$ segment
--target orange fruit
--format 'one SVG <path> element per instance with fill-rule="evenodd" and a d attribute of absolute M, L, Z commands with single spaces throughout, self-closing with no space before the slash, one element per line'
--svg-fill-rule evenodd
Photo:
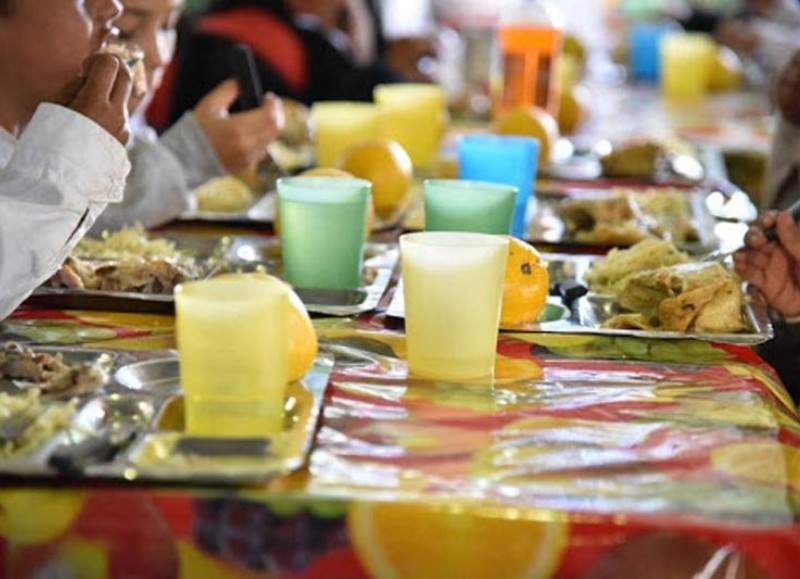
<path fill-rule="evenodd" d="M 259 279 L 276 280 L 285 285 L 288 290 L 290 307 L 289 312 L 289 357 L 288 372 L 290 381 L 298 380 L 304 376 L 316 358 L 318 350 L 318 340 L 309 315 L 302 301 L 289 285 L 275 277 L 263 272 L 252 272 L 248 273 L 230 273 L 217 276 L 213 279 L 222 279 L 240 276 L 247 276 Z"/>
<path fill-rule="evenodd" d="M 742 62 L 738 54 L 726 46 L 718 46 L 714 57 L 709 75 L 709 89 L 713 91 L 718 91 L 731 90 L 736 88 L 742 83 Z"/>
<path fill-rule="evenodd" d="M 591 94 L 585 86 L 575 85 L 569 89 L 562 91 L 558 119 L 558 123 L 559 129 L 562 134 L 568 134 L 572 133 L 585 121 L 591 100 Z"/>
<path fill-rule="evenodd" d="M 508 257 L 504 282 L 500 324 L 504 326 L 514 326 L 532 322 L 536 320 L 544 306 L 549 290 L 549 278 L 546 264 L 541 261 L 541 257 L 536 249 L 522 241 L 515 238 L 510 238 Z"/>
<path fill-rule="evenodd" d="M 347 177 L 353 177 L 352 174 L 337 168 L 327 167 L 317 167 L 308 169 L 301 173 L 300 176 Z M 367 209 L 367 215 L 365 227 L 365 239 L 368 238 L 374 227 L 375 215 L 375 210 L 372 196 L 370 196 Z M 280 220 L 279 205 L 276 198 L 274 206 L 273 229 L 275 235 L 280 235 Z"/>
<path fill-rule="evenodd" d="M 539 160 L 540 166 L 549 162 L 552 151 L 560 136 L 557 122 L 553 116 L 543 109 L 535 106 L 531 107 L 517 107 L 507 112 L 498 119 L 495 125 L 495 132 L 500 134 L 528 136 L 538 139 L 540 143 Z"/>
<path fill-rule="evenodd" d="M 339 161 L 340 168 L 356 176 L 372 182 L 372 195 L 376 213 L 382 220 L 391 220 L 406 207 L 410 197 L 413 175 L 413 167 L 411 159 L 403 147 L 395 141 L 387 139 L 373 139 L 352 144 L 344 150 Z"/>
<path fill-rule="evenodd" d="M 568 525 L 559 521 L 541 521 L 525 517 L 523 512 L 515 511 L 515 518 L 507 518 L 508 508 L 496 509 L 466 505 L 449 505 L 386 503 L 353 503 L 348 507 L 347 524 L 359 559 L 373 577 L 390 577 L 424 579 L 437 579 L 456 576 L 462 579 L 508 577 L 549 577 L 555 571 L 566 545 Z"/>

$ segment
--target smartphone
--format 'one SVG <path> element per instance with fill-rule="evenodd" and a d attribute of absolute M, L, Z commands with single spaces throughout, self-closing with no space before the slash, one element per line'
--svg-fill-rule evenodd
<path fill-rule="evenodd" d="M 256 66 L 255 58 L 250 47 L 245 44 L 236 44 L 231 48 L 229 56 L 229 66 L 239 85 L 240 92 L 236 108 L 240 110 L 247 110 L 259 107 L 263 101 L 263 92 Z"/>

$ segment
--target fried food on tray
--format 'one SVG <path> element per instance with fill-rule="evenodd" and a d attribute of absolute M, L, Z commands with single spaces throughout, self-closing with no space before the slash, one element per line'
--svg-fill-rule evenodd
<path fill-rule="evenodd" d="M 52 354 L 44 352 L 37 352 L 13 342 L 7 342 L 0 352 L 0 378 L 20 389 L 36 389 L 47 395 L 75 396 L 90 393 L 102 387 L 108 382 L 109 376 L 105 369 L 97 363 L 82 362 L 67 364 L 61 353 Z"/>
<path fill-rule="evenodd" d="M 175 246 L 174 242 L 161 238 L 150 238 L 142 225 L 138 224 L 133 226 L 123 228 L 115 232 L 104 231 L 100 238 L 86 237 L 79 242 L 73 251 L 71 255 L 81 258 L 98 260 L 103 259 L 144 258 L 156 257 L 177 259 L 181 257 L 181 253 Z"/>
<path fill-rule="evenodd" d="M 589 288 L 596 293 L 609 294 L 617 294 L 631 276 L 635 275 L 642 271 L 688 262 L 689 258 L 687 254 L 678 250 L 672 242 L 665 240 L 649 239 L 640 242 L 627 249 L 612 249 L 605 258 L 595 261 L 585 276 L 585 280 Z"/>
<path fill-rule="evenodd" d="M 734 333 L 746 329 L 742 313 L 743 296 L 740 281 L 720 264 L 714 263 L 685 263 L 644 271 L 629 277 L 616 296 L 621 309 L 642 315 L 637 321 L 645 320 L 654 328 L 670 331 L 705 333 Z M 632 327 L 623 325 L 630 319 L 615 317 L 603 324 L 610 327 Z"/>
<path fill-rule="evenodd" d="M 562 204 L 560 213 L 565 225 L 567 237 L 576 241 L 589 242 L 606 245 L 631 245 L 648 238 L 671 239 L 678 243 L 695 242 L 699 240 L 699 233 L 692 215 L 692 208 L 687 194 L 677 189 L 665 188 L 655 188 L 639 191 L 626 188 L 615 188 L 605 195 L 569 199 Z"/>
<path fill-rule="evenodd" d="M 195 191 L 198 210 L 204 211 L 223 212 L 232 213 L 245 211 L 253 205 L 255 198 L 249 186 L 242 180 L 234 176 L 225 176 L 213 179 L 198 187 Z"/>
<path fill-rule="evenodd" d="M 177 264 L 165 259 L 155 258 L 131 258 L 122 260 L 93 263 L 70 256 L 62 265 L 58 272 L 50 279 L 51 287 L 64 287 L 72 289 L 84 289 L 114 292 L 135 292 L 160 294 L 171 293 L 175 286 L 188 279 L 196 278 L 197 274 L 190 264 Z"/>
<path fill-rule="evenodd" d="M 614 146 L 611 152 L 601 157 L 600 161 L 604 175 L 608 177 L 650 178 L 657 172 L 659 162 L 664 152 L 663 146 L 659 143 L 649 140 L 643 141 L 632 141 L 628 143 Z"/>

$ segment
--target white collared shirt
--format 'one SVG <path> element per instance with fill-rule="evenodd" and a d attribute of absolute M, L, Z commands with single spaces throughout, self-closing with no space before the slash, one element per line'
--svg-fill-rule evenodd
<path fill-rule="evenodd" d="M 38 286 L 52 275 L 109 202 L 116 202 L 121 199 L 130 167 L 125 148 L 101 127 L 89 119 L 69 109 L 53 104 L 41 104 L 18 140 L 0 127 L 0 319 L 5 318 Z"/>

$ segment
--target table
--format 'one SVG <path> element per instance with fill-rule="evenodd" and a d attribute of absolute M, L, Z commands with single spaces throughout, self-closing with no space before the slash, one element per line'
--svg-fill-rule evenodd
<path fill-rule="evenodd" d="M 379 312 L 354 319 L 316 319 L 321 348 L 336 355 L 337 364 L 326 395 L 324 415 L 306 468 L 258 487 L 225 488 L 5 480 L 0 495 L 0 576 L 151 577 L 583 577 L 793 577 L 800 550 L 800 422 L 795 407 L 769 366 L 746 348 L 692 341 L 651 341 L 629 338 L 504 333 L 499 342 L 495 385 L 465 385 L 406 379 L 402 325 Z M 169 316 L 23 308 L 1 325 L 2 338 L 109 348 L 156 350 L 174 348 L 173 318 Z M 617 126 L 623 135 L 633 124 Z"/>
<path fill-rule="evenodd" d="M 7 577 L 64 567 L 80 577 L 105 571 L 114 576 L 159 577 L 241 576 L 360 577 L 396 570 L 409 577 L 502 576 L 624 577 L 659 571 L 685 577 L 704 568 L 744 568 L 742 577 L 792 577 L 800 541 L 800 427 L 794 406 L 768 367 L 746 348 L 689 341 L 660 341 L 568 335 L 502 334 L 494 388 L 405 379 L 404 338 L 397 323 L 378 314 L 353 320 L 319 319 L 315 321 L 322 348 L 338 356 L 309 468 L 257 488 L 172 488 L 139 486 L 14 484 L 0 491 L 2 560 Z M 172 319 L 168 316 L 92 312 L 23 310 L 2 325 L 5 336 L 124 349 L 173 347 Z"/>

